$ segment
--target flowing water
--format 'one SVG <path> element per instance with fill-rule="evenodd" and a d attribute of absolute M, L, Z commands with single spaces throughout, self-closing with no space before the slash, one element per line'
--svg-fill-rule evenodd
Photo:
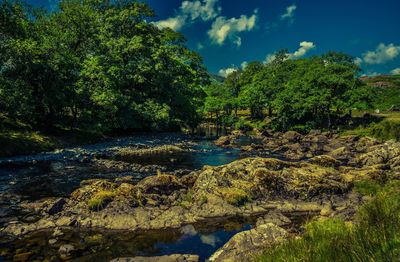
<path fill-rule="evenodd" d="M 205 165 L 216 166 L 226 164 L 242 157 L 240 150 L 216 147 L 211 141 L 173 134 L 164 134 L 130 137 L 117 139 L 93 145 L 67 149 L 27 156 L 22 156 L 0 160 L 0 228 L 14 218 L 22 218 L 27 215 L 17 205 L 23 201 L 30 201 L 44 199 L 48 197 L 66 197 L 73 191 L 78 188 L 83 180 L 98 178 L 114 180 L 132 177 L 138 181 L 147 175 L 154 175 L 154 170 L 149 172 L 145 170 L 124 171 L 100 169 L 91 164 L 93 159 L 113 159 L 113 155 L 116 149 L 129 146 L 136 148 L 145 148 L 163 145 L 177 144 L 188 151 L 176 158 L 156 159 L 149 159 L 148 163 L 139 163 L 143 165 L 151 165 L 158 164 L 160 168 L 169 172 L 187 173 L 193 170 L 201 169 Z M 22 238 L 11 241 L 0 238 L 0 261 L 13 259 L 12 255 L 16 253 L 29 253 L 29 260 L 41 261 L 45 259 L 52 261 L 59 261 L 58 250 L 62 244 L 73 243 L 75 249 L 72 253 L 75 261 L 107 261 L 112 258 L 128 256 L 151 256 L 171 254 L 198 254 L 203 261 L 224 244 L 236 233 L 253 227 L 254 220 L 247 220 L 236 218 L 227 218 L 222 221 L 212 221 L 196 225 L 188 225 L 180 229 L 172 230 L 163 230 L 129 233 L 125 232 L 93 231 L 65 230 L 55 243 L 51 231 L 43 231 L 30 234 Z M 247 144 L 253 142 L 247 138 L 241 138 L 238 143 Z M 123 161 L 132 162 L 131 158 Z"/>

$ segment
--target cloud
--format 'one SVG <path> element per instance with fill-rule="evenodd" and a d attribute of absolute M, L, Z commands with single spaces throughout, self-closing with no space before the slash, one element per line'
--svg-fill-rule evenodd
<path fill-rule="evenodd" d="M 269 54 L 266 56 L 265 63 L 266 64 L 268 64 L 274 61 L 276 57 L 275 54 Z"/>
<path fill-rule="evenodd" d="M 154 23 L 157 27 L 161 29 L 166 28 L 170 28 L 174 30 L 179 30 L 186 25 L 188 21 L 192 22 L 197 20 L 208 21 L 213 19 L 218 16 L 221 12 L 221 7 L 217 6 L 219 0 L 205 0 L 201 1 L 197 0 L 195 1 L 183 1 L 175 17 L 171 17 L 164 20 L 161 20 Z"/>
<path fill-rule="evenodd" d="M 400 68 L 395 68 L 397 69 L 393 69 L 392 71 L 389 72 L 393 75 L 400 75 Z"/>
<path fill-rule="evenodd" d="M 227 77 L 230 74 L 234 72 L 238 71 L 238 69 L 233 67 L 230 68 L 222 69 L 219 70 L 218 74 L 223 77 Z"/>
<path fill-rule="evenodd" d="M 363 60 L 361 58 L 357 57 L 354 59 L 354 63 L 359 66 L 363 63 Z"/>
<path fill-rule="evenodd" d="M 218 4 L 219 0 L 204 0 L 203 2 L 199 1 L 186 1 L 182 2 L 182 4 L 180 8 L 182 13 L 187 15 L 193 20 L 200 18 L 204 21 L 208 21 L 218 16 L 220 13 L 222 9 L 221 8 L 216 6 Z"/>
<path fill-rule="evenodd" d="M 186 18 L 182 16 L 175 16 L 177 17 L 172 17 L 167 19 L 158 21 L 154 23 L 159 29 L 169 28 L 175 31 L 177 31 L 181 29 L 185 24 L 186 22 Z"/>
<path fill-rule="evenodd" d="M 317 47 L 316 46 L 313 42 L 312 42 L 304 41 L 299 43 L 300 47 L 300 48 L 293 53 L 288 53 L 288 59 L 295 59 L 303 57 L 305 55 L 311 50 Z M 266 57 L 266 59 L 264 61 L 265 64 L 268 64 L 275 60 L 276 56 L 275 54 L 268 54 Z"/>
<path fill-rule="evenodd" d="M 202 243 L 205 244 L 209 245 L 213 247 L 215 247 L 217 243 L 218 241 L 219 243 L 219 239 L 216 236 L 212 235 L 201 235 L 201 237 L 200 238 Z"/>
<path fill-rule="evenodd" d="M 286 12 L 285 13 L 281 15 L 281 20 L 292 19 L 294 17 L 295 11 L 297 8 L 298 7 L 294 4 L 290 6 L 289 5 L 286 9 Z"/>
<path fill-rule="evenodd" d="M 314 43 L 312 42 L 310 42 L 304 41 L 300 43 L 300 48 L 292 54 L 289 54 L 289 58 L 294 59 L 302 57 L 306 54 L 311 50 L 315 48 L 316 47 Z"/>
<path fill-rule="evenodd" d="M 392 60 L 398 56 L 400 55 L 400 46 L 396 46 L 393 44 L 385 45 L 384 43 L 380 43 L 376 49 L 375 51 L 369 51 L 363 54 L 363 61 L 368 64 L 383 64 Z"/>
<path fill-rule="evenodd" d="M 231 40 L 238 48 L 241 44 L 241 39 L 237 34 L 241 32 L 250 31 L 254 29 L 256 24 L 258 11 L 256 9 L 253 15 L 249 17 L 242 15 L 238 18 L 232 18 L 228 19 L 222 16 L 216 18 L 216 19 L 213 23 L 211 28 L 208 32 L 210 39 L 215 43 L 222 46 L 227 39 Z"/>

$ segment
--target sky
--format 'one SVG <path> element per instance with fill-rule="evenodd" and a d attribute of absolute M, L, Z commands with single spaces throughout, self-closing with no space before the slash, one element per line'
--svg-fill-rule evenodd
<path fill-rule="evenodd" d="M 210 72 L 224 76 L 235 69 L 245 67 L 247 62 L 256 61 L 262 61 L 267 63 L 273 59 L 273 53 L 281 49 L 288 49 L 290 58 L 294 59 L 322 54 L 332 50 L 346 53 L 355 57 L 355 61 L 362 67 L 364 75 L 389 74 L 400 74 L 400 0 L 219 0 L 142 0 L 150 5 L 158 15 L 150 21 L 161 28 L 169 27 L 180 32 L 185 36 L 189 48 L 198 52 L 204 58 L 204 63 Z M 56 0 L 28 0 L 33 5 L 46 7 L 50 9 L 56 5 Z"/>

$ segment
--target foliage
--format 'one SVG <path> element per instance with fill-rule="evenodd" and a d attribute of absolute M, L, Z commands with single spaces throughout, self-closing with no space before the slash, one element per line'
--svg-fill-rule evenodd
<path fill-rule="evenodd" d="M 302 238 L 288 240 L 289 241 L 266 250 L 263 255 L 255 259 L 255 261 L 396 261 L 400 255 L 400 186 L 399 181 L 392 181 L 378 191 L 373 199 L 360 208 L 357 214 L 355 223 L 351 223 L 336 219 L 326 219 L 312 222 L 306 225 L 306 232 Z"/>
<path fill-rule="evenodd" d="M 259 62 L 252 62 L 242 71 L 238 70 L 229 75 L 223 84 L 210 87 L 215 92 L 206 92 L 208 96 L 205 100 L 214 105 L 205 107 L 206 112 L 218 112 L 228 116 L 235 112 L 236 128 L 241 127 L 243 121 L 237 117 L 237 109 L 249 109 L 251 117 L 255 119 L 265 119 L 265 110 L 271 118 L 275 114 L 270 127 L 281 130 L 287 130 L 292 129 L 304 131 L 319 128 L 332 129 L 339 121 L 342 115 L 350 111 L 355 106 L 363 109 L 371 107 L 372 103 L 369 87 L 365 85 L 357 78 L 359 67 L 355 65 L 352 57 L 345 54 L 330 52 L 321 56 L 294 60 L 289 58 L 285 49 L 275 53 L 275 59 L 266 65 Z M 231 110 L 222 111 L 225 106 Z"/>
<path fill-rule="evenodd" d="M 251 197 L 250 194 L 245 191 L 241 189 L 231 187 L 231 188 L 225 187 L 227 188 L 219 188 L 218 191 L 229 204 L 237 206 L 240 206 L 246 203 L 247 202 L 251 201 Z"/>
<path fill-rule="evenodd" d="M 198 55 L 185 47 L 185 41 L 181 35 L 169 29 L 161 30 L 147 21 L 155 13 L 144 3 L 133 1 L 110 1 L 102 2 L 91 0 L 80 1 L 74 0 L 62 0 L 57 11 L 51 13 L 39 12 L 17 1 L 3 1 L 0 5 L 0 99 L 0 110 L 13 118 L 21 120 L 33 126 L 50 128 L 57 125 L 106 131 L 115 129 L 152 130 L 162 130 L 180 127 L 194 127 L 201 120 L 200 109 L 202 105 L 204 94 L 201 86 L 208 83 L 208 76 Z"/>

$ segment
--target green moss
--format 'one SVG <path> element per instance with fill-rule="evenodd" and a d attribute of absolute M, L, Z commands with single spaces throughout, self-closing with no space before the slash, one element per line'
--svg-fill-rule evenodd
<path fill-rule="evenodd" d="M 250 194 L 245 191 L 241 189 L 235 188 L 230 188 L 226 187 L 224 188 L 219 188 L 218 191 L 229 204 L 237 206 L 240 206 L 246 203 L 247 202 L 251 201 L 251 197 Z"/>
<path fill-rule="evenodd" d="M 254 259 L 254 261 L 329 261 L 397 261 L 400 256 L 400 181 L 394 181 L 389 183 L 379 191 L 373 199 L 359 209 L 354 224 L 337 219 L 326 219 L 312 222 L 307 224 L 305 234 L 300 238 L 293 238 L 282 244 L 278 245 L 266 250 L 264 254 Z"/>
<path fill-rule="evenodd" d="M 93 195 L 91 199 L 89 199 L 87 204 L 89 209 L 94 211 L 98 211 L 104 208 L 105 208 L 105 206 L 113 200 L 116 194 L 112 191 L 100 191 Z"/>

